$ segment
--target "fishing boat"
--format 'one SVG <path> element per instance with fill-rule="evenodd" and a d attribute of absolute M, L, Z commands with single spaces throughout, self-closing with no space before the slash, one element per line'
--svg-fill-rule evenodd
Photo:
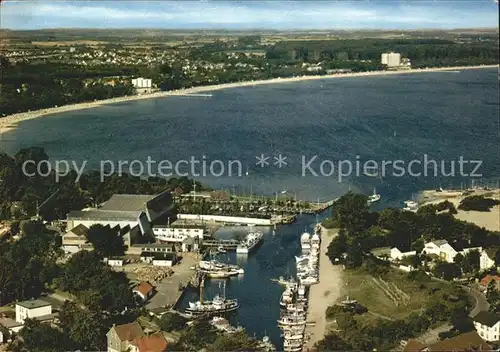
<path fill-rule="evenodd" d="M 263 234 L 260 232 L 252 232 L 254 233 L 249 233 L 243 241 L 239 244 L 238 245 L 236 249 L 236 253 L 248 253 L 253 249 L 259 244 L 263 237 Z"/>
<path fill-rule="evenodd" d="M 240 274 L 240 272 L 236 270 L 211 270 L 201 269 L 200 272 L 206 275 L 210 278 L 220 278 L 218 279 L 233 277 L 231 276 L 236 276 Z"/>
<path fill-rule="evenodd" d="M 214 316 L 210 322 L 210 324 L 216 328 L 218 330 L 223 331 L 227 333 L 235 333 L 240 331 L 244 331 L 242 327 L 235 327 L 231 326 L 228 320 L 220 316 Z"/>
<path fill-rule="evenodd" d="M 200 261 L 198 265 L 199 265 L 200 269 L 212 270 L 215 269 L 220 270 L 224 270 L 231 269 L 238 270 L 241 268 L 237 265 L 235 265 L 223 263 L 216 260 L 204 260 Z"/>
<path fill-rule="evenodd" d="M 375 187 L 373 190 L 373 194 L 369 196 L 368 197 L 368 204 L 371 204 L 379 201 L 381 198 L 380 194 L 377 193 Z"/>
<path fill-rule="evenodd" d="M 225 253 L 227 252 L 224 248 L 223 246 L 219 246 L 217 249 L 218 252 L 221 253 Z"/>
<path fill-rule="evenodd" d="M 210 315 L 226 313 L 234 311 L 239 308 L 239 304 L 237 299 L 226 299 L 225 294 L 225 281 L 223 287 L 222 296 L 216 295 L 212 301 L 203 301 L 203 293 L 204 279 L 200 286 L 200 300 L 195 302 L 189 302 L 189 306 L 185 310 L 186 314 L 192 317 L 196 317 L 204 315 Z"/>

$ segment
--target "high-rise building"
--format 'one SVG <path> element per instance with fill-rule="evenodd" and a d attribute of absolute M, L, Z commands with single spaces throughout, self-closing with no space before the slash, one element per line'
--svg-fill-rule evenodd
<path fill-rule="evenodd" d="M 392 53 L 383 53 L 381 56 L 381 63 L 386 65 L 389 67 L 397 67 L 401 65 L 401 55 L 400 53 L 396 53 L 390 52 Z"/>
<path fill-rule="evenodd" d="M 388 61 L 388 54 L 386 53 L 382 53 L 381 58 L 381 64 L 387 65 Z"/>

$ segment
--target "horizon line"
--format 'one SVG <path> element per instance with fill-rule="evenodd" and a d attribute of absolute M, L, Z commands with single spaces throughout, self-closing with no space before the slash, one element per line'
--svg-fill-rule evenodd
<path fill-rule="evenodd" d="M 298 32 L 317 31 L 372 31 L 376 32 L 391 31 L 402 31 L 406 32 L 419 31 L 446 31 L 469 30 L 493 30 L 498 32 L 500 28 L 488 26 L 484 27 L 478 26 L 480 27 L 461 27 L 439 28 L 410 28 L 406 29 L 398 28 L 318 28 L 286 28 L 281 29 L 265 28 L 242 28 L 238 29 L 234 28 L 226 28 L 222 27 L 218 28 L 206 28 L 200 27 L 184 28 L 144 27 L 108 27 L 104 28 L 98 27 L 53 27 L 30 29 L 22 29 L 0 28 L 0 31 L 25 32 L 29 31 L 31 32 L 49 30 L 98 30 L 104 31 L 121 30 L 145 30 L 149 31 L 154 30 L 173 31 L 229 31 L 238 32 L 259 31 L 282 32 L 289 32 L 294 31 Z"/>

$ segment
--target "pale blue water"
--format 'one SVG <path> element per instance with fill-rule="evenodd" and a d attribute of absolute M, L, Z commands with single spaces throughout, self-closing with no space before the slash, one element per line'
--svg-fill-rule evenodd
<path fill-rule="evenodd" d="M 34 145 L 44 147 L 53 160 L 88 160 L 90 167 L 98 168 L 100 160 L 140 160 L 145 163 L 148 156 L 157 161 L 167 159 L 173 162 L 192 157 L 201 160 L 204 154 L 207 160 L 240 160 L 242 165 L 242 177 L 206 177 L 201 179 L 213 187 L 234 190 L 238 193 L 260 193 L 271 194 L 285 190 L 298 198 L 328 200 L 341 195 L 350 188 L 367 193 L 375 186 L 383 198 L 378 207 L 399 204 L 421 189 L 470 183 L 471 177 L 403 177 L 387 176 L 381 179 L 362 175 L 338 181 L 338 176 L 301 176 L 301 157 L 318 156 L 317 160 L 364 160 L 401 160 L 407 162 L 428 155 L 430 159 L 445 160 L 448 173 L 450 160 L 482 160 L 481 172 L 484 180 L 495 180 L 500 175 L 499 104 L 497 70 L 485 69 L 410 75 L 347 78 L 241 88 L 214 92 L 211 98 L 177 97 L 123 103 L 50 116 L 23 122 L 18 129 L 3 136 L 0 146 L 12 154 L 20 148 Z M 266 331 L 278 345 L 281 340 L 275 323 L 279 316 L 278 300 L 282 289 L 268 279 L 293 272 L 294 255 L 299 251 L 299 235 L 306 228 L 312 228 L 316 218 L 303 215 L 295 225 L 279 227 L 275 238 L 268 232 L 263 245 L 244 262 L 246 272 L 243 278 L 230 280 L 227 287 L 227 296 L 241 299 L 241 307 L 235 319 L 249 331 L 261 337 Z M 287 166 L 280 169 L 275 165 L 260 168 L 255 165 L 257 155 L 276 156 L 280 153 L 287 157 Z M 206 291 L 210 295 L 217 291 L 217 283 L 212 281 Z M 464 170 L 469 173 L 473 168 L 465 166 Z M 318 162 L 312 166 L 319 173 Z"/>

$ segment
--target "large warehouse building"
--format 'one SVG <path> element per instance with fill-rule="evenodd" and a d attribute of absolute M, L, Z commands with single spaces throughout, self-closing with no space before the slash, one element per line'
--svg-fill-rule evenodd
<path fill-rule="evenodd" d="M 162 220 L 172 216 L 174 205 L 170 192 L 164 192 L 158 195 L 140 195 L 118 194 L 113 195 L 102 207 L 79 211 L 71 211 L 67 217 L 67 231 L 71 230 L 79 225 L 83 225 L 88 228 L 95 224 L 108 225 L 113 228 L 117 226 L 133 228 L 139 226 L 142 234 L 153 235 L 152 224 L 156 221 L 162 222 Z"/>

